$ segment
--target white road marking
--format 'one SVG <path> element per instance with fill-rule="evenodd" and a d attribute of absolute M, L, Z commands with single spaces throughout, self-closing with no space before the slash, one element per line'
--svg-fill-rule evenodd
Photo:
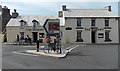
<path fill-rule="evenodd" d="M 66 48 L 69 52 L 79 46 L 80 45 L 73 45 L 73 46 Z"/>
<path fill-rule="evenodd" d="M 24 53 L 19 52 L 21 51 L 16 52 L 14 51 L 13 53 L 24 55 L 35 56 L 39 56 L 37 55 L 30 54 Z"/>
<path fill-rule="evenodd" d="M 77 47 L 79 47 L 79 45 L 77 45 L 73 47 L 68 50 L 69 52 Z"/>

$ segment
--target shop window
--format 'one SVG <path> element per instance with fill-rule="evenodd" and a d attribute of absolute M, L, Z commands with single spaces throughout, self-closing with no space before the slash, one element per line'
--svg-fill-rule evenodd
<path fill-rule="evenodd" d="M 105 41 L 111 41 L 111 39 L 109 37 L 109 31 L 106 31 L 105 34 Z"/>
<path fill-rule="evenodd" d="M 39 38 L 44 38 L 44 33 L 39 33 Z"/>
<path fill-rule="evenodd" d="M 20 32 L 21 37 L 20 38 L 22 41 L 24 38 L 24 32 Z"/>
<path fill-rule="evenodd" d="M 77 31 L 77 37 L 76 42 L 83 42 L 83 38 L 82 40 L 81 35 L 82 32 L 81 31 Z"/>

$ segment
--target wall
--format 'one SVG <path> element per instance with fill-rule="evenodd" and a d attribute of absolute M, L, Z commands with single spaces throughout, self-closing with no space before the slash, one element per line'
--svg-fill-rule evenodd
<path fill-rule="evenodd" d="M 72 27 L 72 30 L 65 30 L 65 40 L 70 42 L 67 43 L 91 43 L 91 30 L 90 27 L 91 29 L 91 18 L 82 18 L 81 25 L 84 29 L 76 29 L 77 23 L 77 19 L 75 18 L 68 18 L 67 20 L 66 18 L 65 25 L 67 27 Z M 95 36 L 96 40 L 96 43 L 117 43 L 120 41 L 118 39 L 119 37 L 118 34 L 119 36 L 118 31 L 118 20 L 115 18 L 110 18 L 110 23 L 109 24 L 111 28 L 112 29 L 104 29 L 105 24 L 104 23 L 104 18 L 96 18 L 96 27 L 98 27 L 98 30 L 96 32 L 96 38 Z M 85 42 L 76 42 L 77 34 L 76 30 L 82 30 L 82 34 L 81 35 L 84 41 Z M 113 41 L 109 42 L 104 42 L 105 38 L 105 30 L 110 30 L 110 39 Z M 104 35 L 104 37 L 102 38 L 98 38 L 98 33 L 103 33 Z M 84 28 L 90 29 L 90 30 L 84 30 L 86 29 Z M 101 29 L 103 30 L 100 30 Z"/>
<path fill-rule="evenodd" d="M 20 37 L 20 32 L 25 32 L 24 38 L 25 37 L 26 38 L 28 34 L 32 39 L 33 40 L 32 36 L 33 38 L 32 32 L 44 33 L 44 37 L 46 34 L 46 33 L 44 29 L 43 27 L 37 27 L 37 29 L 43 29 L 42 31 L 26 31 L 26 29 L 32 29 L 32 27 L 27 26 L 22 29 L 21 30 L 19 26 L 7 26 L 7 42 L 10 43 L 14 42 L 16 39 L 17 33 Z M 61 29 L 63 33 L 62 42 L 63 43 L 65 43 L 64 38 L 65 40 L 64 35 L 64 27 L 62 25 Z M 40 39 L 43 39 L 43 42 L 46 42 L 44 40 L 45 37 Z M 38 33 L 38 37 L 39 39 L 39 35 Z M 52 38 L 54 38 L 53 36 Z"/>

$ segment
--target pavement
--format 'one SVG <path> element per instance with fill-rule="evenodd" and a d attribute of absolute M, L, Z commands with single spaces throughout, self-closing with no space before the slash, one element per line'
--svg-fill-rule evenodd
<path fill-rule="evenodd" d="M 61 54 L 54 52 L 49 53 L 51 54 L 44 53 L 43 50 L 39 50 L 39 52 L 36 52 L 36 50 L 27 50 L 24 52 L 36 55 L 40 55 L 53 57 L 59 58 L 63 58 L 66 57 L 67 53 L 68 55 L 68 50 L 62 50 L 62 53 Z"/>
<path fill-rule="evenodd" d="M 118 67 L 118 45 L 84 45 L 80 44 L 79 43 L 79 47 L 77 47 L 78 44 L 67 44 L 63 45 L 67 50 L 71 49 L 71 50 L 67 55 L 65 58 L 57 58 L 53 57 L 34 54 L 20 53 L 18 51 L 32 50 L 36 50 L 35 45 L 4 45 L 3 43 L 2 54 L 2 68 L 5 69 L 117 69 Z M 76 48 L 73 47 L 75 47 L 76 45 Z"/>
<path fill-rule="evenodd" d="M 41 48 L 41 50 L 40 49 L 38 53 L 36 50 L 32 50 L 18 51 L 13 53 L 23 53 L 36 55 L 40 55 L 53 57 L 60 58 L 65 58 L 69 52 L 76 48 L 77 47 L 79 47 L 79 45 L 75 45 L 77 46 L 73 46 L 66 49 L 62 49 L 61 51 L 63 52 L 59 53 L 53 51 L 50 53 L 45 53 L 42 49 L 43 48 L 45 47 L 43 46 L 39 47 Z"/>

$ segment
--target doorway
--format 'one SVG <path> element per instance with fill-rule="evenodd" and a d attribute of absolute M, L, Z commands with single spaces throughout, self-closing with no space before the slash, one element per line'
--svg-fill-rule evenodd
<path fill-rule="evenodd" d="M 96 42 L 96 35 L 95 37 L 96 32 L 94 31 L 92 31 L 91 34 L 91 42 L 94 43 Z"/>
<path fill-rule="evenodd" d="M 33 36 L 33 42 L 35 43 L 37 40 L 38 39 L 37 32 L 32 32 Z"/>

